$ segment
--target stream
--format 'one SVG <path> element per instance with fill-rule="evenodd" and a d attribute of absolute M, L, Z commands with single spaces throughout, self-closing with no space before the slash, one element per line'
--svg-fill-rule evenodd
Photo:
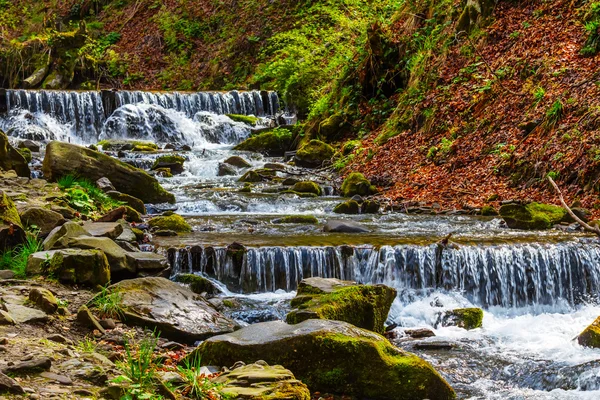
<path fill-rule="evenodd" d="M 300 280 L 310 276 L 333 277 L 367 283 L 383 283 L 397 289 L 398 293 L 387 322 L 397 324 L 395 344 L 425 358 L 450 382 L 460 399 L 600 399 L 600 350 L 580 347 L 574 338 L 600 315 L 600 244 L 591 236 L 554 230 L 539 232 L 513 231 L 503 226 L 499 218 L 461 215 L 411 215 L 394 212 L 340 217 L 331 210 L 342 199 L 334 194 L 329 176 L 286 165 L 283 159 L 233 151 L 233 146 L 252 134 L 248 125 L 231 120 L 225 113 L 256 115 L 264 127 L 272 123 L 271 116 L 282 114 L 276 92 L 169 93 L 115 92 L 107 100 L 104 92 L 55 92 L 6 90 L 7 114 L 0 117 L 0 128 L 15 138 L 90 144 L 109 138 L 149 140 L 158 143 L 175 143 L 192 147 L 192 151 L 178 153 L 186 158 L 184 173 L 171 178 L 158 178 L 163 186 L 176 195 L 177 205 L 149 205 L 156 212 L 175 208 L 192 226 L 195 232 L 174 237 L 154 237 L 154 244 L 169 257 L 174 274 L 184 272 L 200 273 L 217 281 L 226 294 L 248 305 L 234 316 L 244 323 L 283 318 Z M 310 177 L 322 185 L 325 195 L 317 198 L 300 198 L 292 194 L 279 194 L 276 183 L 256 183 L 251 194 L 237 191 L 244 186 L 237 181 L 246 168 L 234 176 L 218 176 L 219 164 L 232 155 L 241 155 L 257 169 L 267 163 L 285 164 L 285 172 L 276 173 L 282 177 Z M 484 308 L 483 328 L 470 331 L 454 327 L 437 327 L 436 320 L 443 310 L 471 306 Z M 350 219 L 366 226 L 371 232 L 363 234 L 324 233 L 322 227 L 328 219 Z M 299 214 L 315 216 L 319 221 L 317 225 L 277 224 L 277 217 Z M 146 169 L 159 154 L 124 154 L 124 160 Z M 413 340 L 402 333 L 408 328 L 430 328 L 437 336 Z M 226 250 L 235 241 L 248 249 L 241 263 L 235 263 Z M 456 248 L 438 248 L 437 241 L 452 232 Z M 293 122 L 293 116 L 283 115 L 284 120 Z"/>

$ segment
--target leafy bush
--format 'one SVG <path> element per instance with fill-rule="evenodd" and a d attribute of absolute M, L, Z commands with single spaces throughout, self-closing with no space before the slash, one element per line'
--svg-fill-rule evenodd
<path fill-rule="evenodd" d="M 65 193 L 65 198 L 70 206 L 82 213 L 89 214 L 96 212 L 100 213 L 104 213 L 124 204 L 111 198 L 107 195 L 92 182 L 86 179 L 80 179 L 73 175 L 65 175 L 57 180 L 57 184 Z"/>

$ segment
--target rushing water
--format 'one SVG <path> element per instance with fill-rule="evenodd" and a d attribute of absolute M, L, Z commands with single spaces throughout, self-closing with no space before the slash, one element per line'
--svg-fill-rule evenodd
<path fill-rule="evenodd" d="M 335 196 L 326 175 L 314 175 L 327 195 L 312 200 L 280 193 L 283 188 L 279 182 L 255 184 L 251 194 L 237 191 L 244 185 L 236 181 L 248 169 L 239 169 L 233 176 L 218 176 L 220 163 L 233 154 L 242 155 L 255 168 L 283 160 L 231 151 L 232 146 L 250 135 L 250 128 L 225 116 L 230 113 L 261 116 L 260 124 L 268 125 L 281 108 L 274 92 L 187 93 L 6 91 L 4 103 L 8 112 L 0 116 L 0 128 L 15 137 L 46 141 L 55 139 L 87 144 L 106 138 L 133 138 L 165 143 L 189 144 L 194 151 L 178 153 L 186 158 L 184 174 L 160 182 L 177 196 L 177 211 L 187 217 L 196 232 L 172 238 L 155 238 L 155 242 L 168 255 L 174 274 L 184 272 L 199 273 L 217 281 L 227 296 L 239 300 L 240 306 L 230 314 L 245 323 L 284 317 L 299 280 L 311 276 L 333 277 L 367 283 L 384 283 L 399 290 L 387 322 L 397 324 L 395 344 L 417 353 L 433 364 L 456 389 L 460 399 L 600 399 L 600 350 L 582 348 L 573 339 L 600 314 L 597 303 L 600 286 L 600 243 L 584 234 L 558 231 L 526 232 L 507 230 L 499 219 L 457 215 L 409 215 L 389 213 L 343 217 L 363 224 L 370 232 L 356 235 L 324 233 L 322 227 L 327 220 L 340 217 L 331 211 L 341 198 Z M 477 305 L 485 310 L 483 327 L 472 331 L 438 326 L 437 321 L 443 310 Z M 295 214 L 316 215 L 318 225 L 280 224 L 278 217 Z M 406 328 L 431 328 L 437 336 L 425 339 L 413 339 L 402 334 Z M 157 154 L 127 154 L 127 161 L 148 169 Z M 286 165 L 278 178 L 301 177 L 305 171 Z M 454 244 L 446 248 L 437 244 L 438 240 L 451 232 Z M 172 206 L 154 205 L 148 208 L 157 212 Z M 234 241 L 246 247 L 239 258 L 239 245 L 230 246 Z"/>

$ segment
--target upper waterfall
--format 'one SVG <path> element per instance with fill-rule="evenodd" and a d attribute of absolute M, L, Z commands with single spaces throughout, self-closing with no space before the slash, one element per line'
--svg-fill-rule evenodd
<path fill-rule="evenodd" d="M 222 119 L 208 121 L 209 117 L 230 114 L 253 115 L 259 117 L 274 116 L 280 111 L 280 105 L 277 93 L 264 91 L 197 92 L 193 93 L 181 92 L 104 91 L 86 91 L 5 90 L 0 95 L 0 127 L 11 136 L 36 140 L 58 140 L 93 143 L 103 138 L 130 138 L 151 140 L 160 142 L 175 141 L 194 143 L 201 139 L 221 143 L 220 138 L 206 132 L 213 126 L 222 123 Z M 244 135 L 228 133 L 226 142 L 239 141 Z"/>

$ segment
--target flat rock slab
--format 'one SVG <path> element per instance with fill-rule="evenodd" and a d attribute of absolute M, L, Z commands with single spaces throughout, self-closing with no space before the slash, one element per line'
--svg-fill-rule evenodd
<path fill-rule="evenodd" d="M 74 383 L 73 382 L 69 377 L 49 372 L 44 372 L 39 375 L 45 378 L 50 380 L 55 381 L 63 385 L 71 385 Z"/>
<path fill-rule="evenodd" d="M 122 297 L 121 305 L 127 310 L 124 314 L 125 323 L 151 328 L 156 328 L 163 337 L 188 343 L 192 343 L 212 336 L 231 332 L 240 327 L 237 323 L 221 314 L 203 297 L 180 285 L 164 278 L 150 277 L 125 280 L 111 286 L 110 290 L 118 290 Z"/>
<path fill-rule="evenodd" d="M 0 392 L 8 392 L 16 394 L 24 394 L 25 392 L 23 388 L 13 379 L 6 375 L 0 372 Z"/>
<path fill-rule="evenodd" d="M 303 292 L 312 293 L 331 293 L 338 289 L 343 287 L 354 286 L 358 284 L 353 281 L 346 281 L 338 279 L 332 278 L 310 277 L 302 280 L 299 285 L 299 291 L 302 289 Z"/>
<path fill-rule="evenodd" d="M 150 252 L 128 252 L 127 254 L 128 264 L 134 265 L 137 272 L 144 271 L 159 271 L 163 270 L 168 267 L 168 262 L 166 258 L 162 255 Z"/>
<path fill-rule="evenodd" d="M 94 237 L 107 237 L 111 239 L 115 239 L 123 233 L 123 227 L 120 223 L 116 222 L 85 222 L 82 227 Z"/>
<path fill-rule="evenodd" d="M 25 373 L 35 372 L 46 371 L 50 369 L 52 363 L 50 358 L 46 357 L 41 357 L 39 358 L 33 358 L 33 359 L 17 363 L 8 367 L 4 368 L 2 372 L 7 374 L 12 373 L 16 374 Z"/>
<path fill-rule="evenodd" d="M 24 323 L 31 323 L 42 322 L 44 323 L 48 321 L 48 315 L 42 311 L 17 304 L 6 304 L 7 311 L 12 318 L 17 324 Z"/>

